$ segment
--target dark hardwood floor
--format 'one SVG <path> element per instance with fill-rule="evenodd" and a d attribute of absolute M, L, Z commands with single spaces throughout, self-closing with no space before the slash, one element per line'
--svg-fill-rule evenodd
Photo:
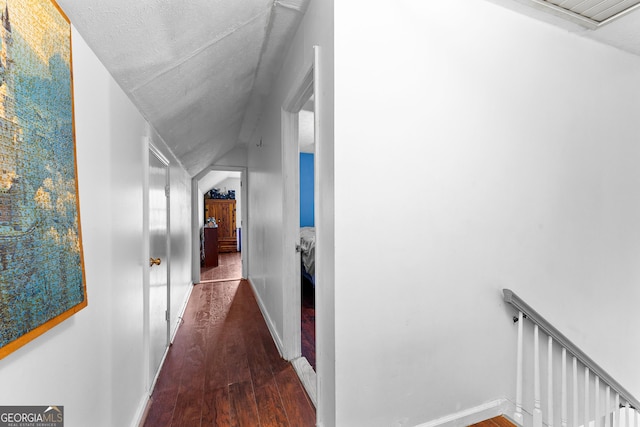
<path fill-rule="evenodd" d="M 147 427 L 238 426 L 289 426 L 302 427 L 315 425 L 315 410 L 290 363 L 280 358 L 257 304 L 249 283 L 243 279 L 223 282 L 197 284 L 194 288 L 185 312 L 183 322 L 169 351 L 153 392 L 143 425 Z"/>
<path fill-rule="evenodd" d="M 305 279 L 302 283 L 301 325 L 301 354 L 307 359 L 314 370 L 316 369 L 315 332 L 315 292 L 314 285 L 309 281 Z"/>
<path fill-rule="evenodd" d="M 234 252 L 232 253 L 220 253 L 218 257 L 218 267 L 201 267 L 201 282 L 215 281 L 225 279 L 238 279 L 242 278 L 241 252 Z"/>

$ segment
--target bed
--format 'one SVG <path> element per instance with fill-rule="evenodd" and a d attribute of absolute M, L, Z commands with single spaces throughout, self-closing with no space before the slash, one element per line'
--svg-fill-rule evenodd
<path fill-rule="evenodd" d="M 303 277 L 307 279 L 315 288 L 315 227 L 300 227 L 300 239 L 301 255 L 302 273 Z"/>

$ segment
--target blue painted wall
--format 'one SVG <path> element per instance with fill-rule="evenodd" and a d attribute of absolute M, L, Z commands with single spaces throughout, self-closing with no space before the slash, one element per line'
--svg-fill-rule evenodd
<path fill-rule="evenodd" d="M 314 155 L 311 153 L 300 153 L 300 227 L 310 226 L 314 226 Z"/>

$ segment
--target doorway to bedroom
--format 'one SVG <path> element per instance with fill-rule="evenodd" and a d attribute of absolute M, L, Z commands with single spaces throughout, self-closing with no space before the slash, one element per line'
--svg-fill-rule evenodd
<path fill-rule="evenodd" d="M 292 82 L 290 92 L 282 106 L 282 157 L 283 189 L 283 247 L 284 251 L 283 268 L 284 288 L 283 321 L 283 357 L 291 361 L 312 402 L 317 406 L 318 386 L 322 373 L 322 357 L 322 349 L 316 342 L 318 326 L 322 324 L 316 316 L 322 303 L 322 276 L 315 273 L 321 270 L 323 258 L 317 256 L 321 248 L 322 229 L 317 227 L 321 222 L 322 210 L 319 205 L 318 183 L 322 182 L 317 165 L 322 146 L 319 136 L 318 83 L 316 76 L 316 67 L 318 59 L 318 47 L 314 47 L 313 57 L 296 80 Z"/>
<path fill-rule="evenodd" d="M 314 371 L 316 370 L 315 310 L 315 181 L 315 177 L 314 98 L 312 94 L 298 114 L 299 179 L 300 233 L 301 281 L 301 354 L 309 363 Z"/>
<path fill-rule="evenodd" d="M 199 180 L 200 195 L 199 208 L 200 212 L 198 221 L 200 238 L 200 283 L 211 283 L 229 280 L 238 280 L 243 277 L 242 240 L 242 201 L 242 172 L 233 170 L 212 170 Z"/>

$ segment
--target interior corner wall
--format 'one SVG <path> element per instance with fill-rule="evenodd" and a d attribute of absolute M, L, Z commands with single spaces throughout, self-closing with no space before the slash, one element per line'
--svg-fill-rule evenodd
<path fill-rule="evenodd" d="M 66 427 L 98 426 L 103 427 L 135 425 L 146 398 L 143 340 L 143 164 L 143 152 L 146 148 L 148 134 L 146 122 L 74 28 L 72 34 L 76 148 L 81 222 L 88 300 L 88 307 L 0 361 L 0 401 L 4 405 L 64 405 Z M 173 267 L 174 274 L 182 274 L 180 268 Z M 179 178 L 180 174 L 172 169 L 172 176 Z M 172 198 L 179 204 L 181 195 Z M 179 222 L 181 213 L 172 217 Z M 177 285 L 184 291 L 186 285 Z"/>
<path fill-rule="evenodd" d="M 317 151 L 318 160 L 322 162 L 320 168 L 326 178 L 318 190 L 326 213 L 323 226 L 328 235 L 333 235 L 333 160 L 332 156 L 333 144 L 333 0 L 312 0 L 297 31 L 277 79 L 265 104 L 259 127 L 248 147 L 248 182 L 249 252 L 250 256 L 249 275 L 275 334 L 281 338 L 283 331 L 283 301 L 284 297 L 283 278 L 283 184 L 281 138 L 281 108 L 293 84 L 313 58 L 313 45 L 319 46 L 321 63 L 318 70 L 323 79 L 322 111 L 317 112 L 321 118 L 320 131 L 324 145 L 315 149 L 322 151 L 325 161 L 321 161 Z M 332 255 L 333 241 L 324 241 L 324 246 L 329 252 L 322 255 L 329 261 L 322 266 L 317 266 L 317 277 L 322 274 L 327 284 L 322 297 L 325 309 L 324 330 L 318 330 L 317 339 L 318 346 L 317 363 L 322 372 L 322 384 L 319 389 L 321 406 L 317 409 L 318 425 L 335 426 L 334 414 L 333 329 Z M 316 228 L 320 219 L 316 216 Z M 315 302 L 319 304 L 318 293 Z"/>
<path fill-rule="evenodd" d="M 513 311 L 503 303 L 501 289 L 510 287 L 637 397 L 640 393 L 640 353 L 638 305 L 640 298 L 640 190 L 640 120 L 640 59 L 484 1 L 430 2 L 373 0 L 366 3 L 366 20 L 358 2 L 337 2 L 335 13 L 335 242 L 336 417 L 338 425 L 397 426 L 416 425 L 502 397 L 515 398 L 516 329 L 512 321 Z"/>

